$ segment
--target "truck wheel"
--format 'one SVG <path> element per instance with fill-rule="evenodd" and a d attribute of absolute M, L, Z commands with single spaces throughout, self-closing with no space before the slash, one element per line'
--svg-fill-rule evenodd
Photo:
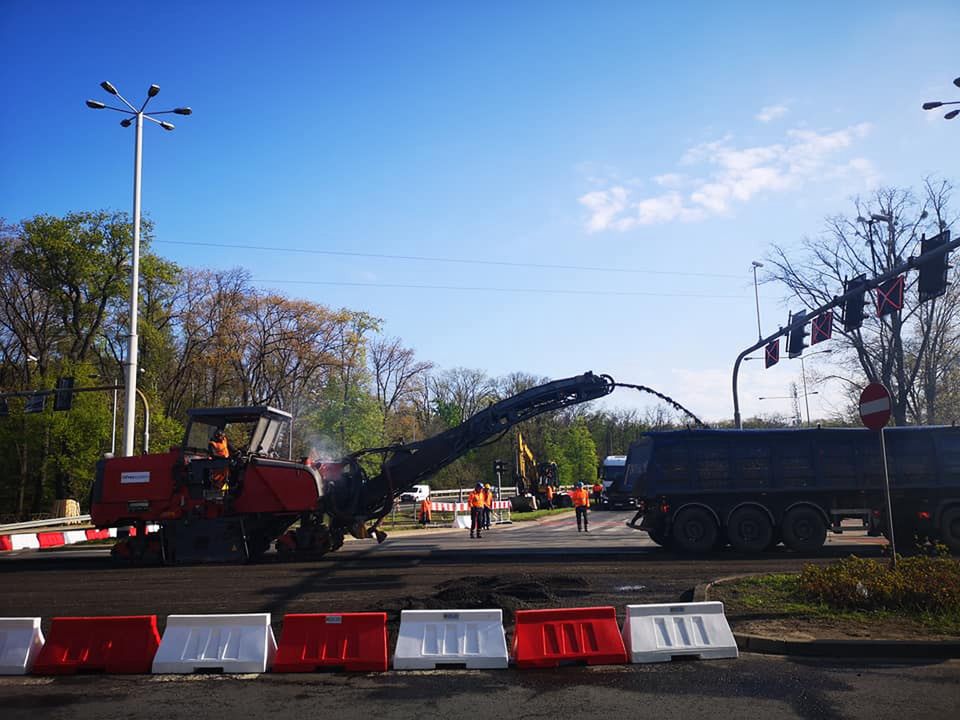
<path fill-rule="evenodd" d="M 647 531 L 649 538 L 656 544 L 662 547 L 669 547 L 671 544 L 671 537 L 661 532 L 650 530 L 652 531 Z"/>
<path fill-rule="evenodd" d="M 948 546 L 953 553 L 960 553 L 960 507 L 952 507 L 945 511 L 942 516 L 940 526 L 940 535 L 942 542 Z"/>
<path fill-rule="evenodd" d="M 717 525 L 710 513 L 703 508 L 692 507 L 682 510 L 674 519 L 672 529 L 672 537 L 677 548 L 683 552 L 698 553 L 708 552 L 714 548 L 719 533 Z"/>
<path fill-rule="evenodd" d="M 784 544 L 790 549 L 797 552 L 813 552 L 822 547 L 826 538 L 826 526 L 820 514 L 811 507 L 801 506 L 793 509 L 788 512 L 783 521 L 782 532 Z"/>
<path fill-rule="evenodd" d="M 731 515 L 727 530 L 727 537 L 732 547 L 737 551 L 749 553 L 757 553 L 765 551 L 770 545 L 774 536 L 773 526 L 766 512 L 759 508 L 747 506 L 738 509 Z"/>

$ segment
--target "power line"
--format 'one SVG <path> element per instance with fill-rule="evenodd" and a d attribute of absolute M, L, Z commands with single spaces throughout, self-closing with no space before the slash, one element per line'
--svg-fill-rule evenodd
<path fill-rule="evenodd" d="M 625 291 L 584 290 L 543 288 L 491 287 L 449 285 L 404 284 L 386 283 L 370 283 L 339 281 L 280 279 L 263 279 L 255 278 L 255 282 L 262 284 L 296 284 L 349 287 L 398 289 L 437 290 L 466 291 L 494 293 L 559 294 L 589 296 L 627 296 L 672 297 L 712 299 L 743 299 L 743 295 L 718 295 L 704 294 Z"/>
<path fill-rule="evenodd" d="M 642 274 L 740 279 L 741 275 L 701 272 L 693 272 L 600 266 L 587 266 L 541 263 L 488 260 L 473 258 L 456 258 L 436 256 L 403 255 L 346 251 L 323 250 L 291 247 L 280 247 L 244 244 L 164 240 L 153 240 L 153 244 L 166 244 L 188 246 L 296 253 L 330 256 L 447 263 L 525 268 L 551 269 Z"/>

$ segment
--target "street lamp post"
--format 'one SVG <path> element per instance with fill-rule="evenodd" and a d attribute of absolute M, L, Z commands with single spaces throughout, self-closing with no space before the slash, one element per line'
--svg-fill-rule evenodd
<path fill-rule="evenodd" d="M 946 105 L 960 105 L 960 101 L 951 101 L 947 102 L 937 101 L 924 102 L 922 106 L 924 110 L 930 110 L 939 108 Z M 944 114 L 944 119 L 951 120 L 960 115 L 960 109 L 954 109 Z M 960 77 L 954 79 L 953 83 L 956 87 L 960 87 Z"/>
<path fill-rule="evenodd" d="M 758 340 L 762 339 L 758 290 L 757 273 L 758 268 L 763 267 L 763 263 L 756 261 L 752 261 L 755 292 L 756 308 L 758 331 Z"/>
<path fill-rule="evenodd" d="M 159 86 L 155 84 L 150 86 L 143 104 L 137 109 L 124 98 L 110 82 L 104 81 L 100 86 L 110 94 L 118 98 L 127 108 L 109 106 L 99 101 L 86 100 L 87 107 L 97 110 L 108 109 L 128 115 L 121 122 L 122 127 L 129 127 L 135 120 L 136 126 L 135 138 L 133 220 L 133 238 L 128 346 L 125 367 L 125 405 L 123 443 L 123 456 L 133 455 L 138 363 L 138 333 L 139 262 L 141 217 L 141 164 L 143 119 L 150 120 L 169 132 L 175 128 L 172 123 L 155 119 L 154 115 L 167 114 L 190 115 L 193 111 L 187 106 L 148 114 L 144 112 L 149 101 L 159 93 Z"/>

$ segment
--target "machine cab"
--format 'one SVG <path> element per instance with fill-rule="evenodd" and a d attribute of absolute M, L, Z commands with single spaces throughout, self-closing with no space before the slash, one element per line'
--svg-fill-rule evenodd
<path fill-rule="evenodd" d="M 207 455 L 209 442 L 218 429 L 224 432 L 233 450 L 243 456 L 255 455 L 263 457 L 276 457 L 276 448 L 285 428 L 291 421 L 292 417 L 289 413 L 267 406 L 192 409 L 188 411 L 188 422 L 182 448 L 185 455 Z"/>
<path fill-rule="evenodd" d="M 283 434 L 284 427 L 292 420 L 289 413 L 266 406 L 192 409 L 188 411 L 188 421 L 181 451 L 186 467 L 186 482 L 192 497 L 211 499 L 230 491 L 236 494 L 240 491 L 244 474 L 241 469 L 254 458 L 277 458 L 276 449 Z M 211 456 L 209 450 L 212 438 L 221 430 L 227 439 L 230 454 L 229 458 Z"/>

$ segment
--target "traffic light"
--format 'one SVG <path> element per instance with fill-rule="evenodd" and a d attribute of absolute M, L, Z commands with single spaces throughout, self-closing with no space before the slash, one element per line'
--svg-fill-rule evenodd
<path fill-rule="evenodd" d="M 883 282 L 876 288 L 877 312 L 878 318 L 903 309 L 904 300 L 905 280 L 903 274 L 896 277 Z"/>
<path fill-rule="evenodd" d="M 45 406 L 46 395 L 38 393 L 36 393 L 27 398 L 24 408 L 24 412 L 29 414 L 34 413 L 40 413 L 44 412 Z"/>
<path fill-rule="evenodd" d="M 843 325 L 845 333 L 861 328 L 864 318 L 865 292 L 867 283 L 865 274 L 861 274 L 847 281 L 844 287 L 844 294 L 856 291 L 854 295 L 845 299 L 843 305 Z"/>
<path fill-rule="evenodd" d="M 924 302 L 944 294 L 946 290 L 949 265 L 947 252 L 936 257 L 925 261 L 919 265 L 918 289 L 920 302 Z M 921 255 L 947 244 L 949 240 L 949 231 L 943 231 L 938 235 L 929 239 L 921 237 Z"/>
<path fill-rule="evenodd" d="M 505 465 L 504 461 L 500 460 L 494 460 L 493 464 L 494 466 L 494 470 L 495 474 L 502 474 L 505 469 Z"/>
<path fill-rule="evenodd" d="M 833 328 L 833 310 L 827 310 L 812 319 L 811 328 L 811 346 L 820 342 L 831 339 Z"/>
<path fill-rule="evenodd" d="M 801 356 L 803 349 L 807 346 L 804 341 L 805 337 L 809 334 L 806 331 L 806 315 L 803 311 L 792 315 L 788 340 L 788 357 L 792 359 Z"/>
<path fill-rule="evenodd" d="M 63 411 L 70 410 L 72 405 L 74 380 L 72 377 L 57 378 L 55 391 L 53 411 Z"/>

